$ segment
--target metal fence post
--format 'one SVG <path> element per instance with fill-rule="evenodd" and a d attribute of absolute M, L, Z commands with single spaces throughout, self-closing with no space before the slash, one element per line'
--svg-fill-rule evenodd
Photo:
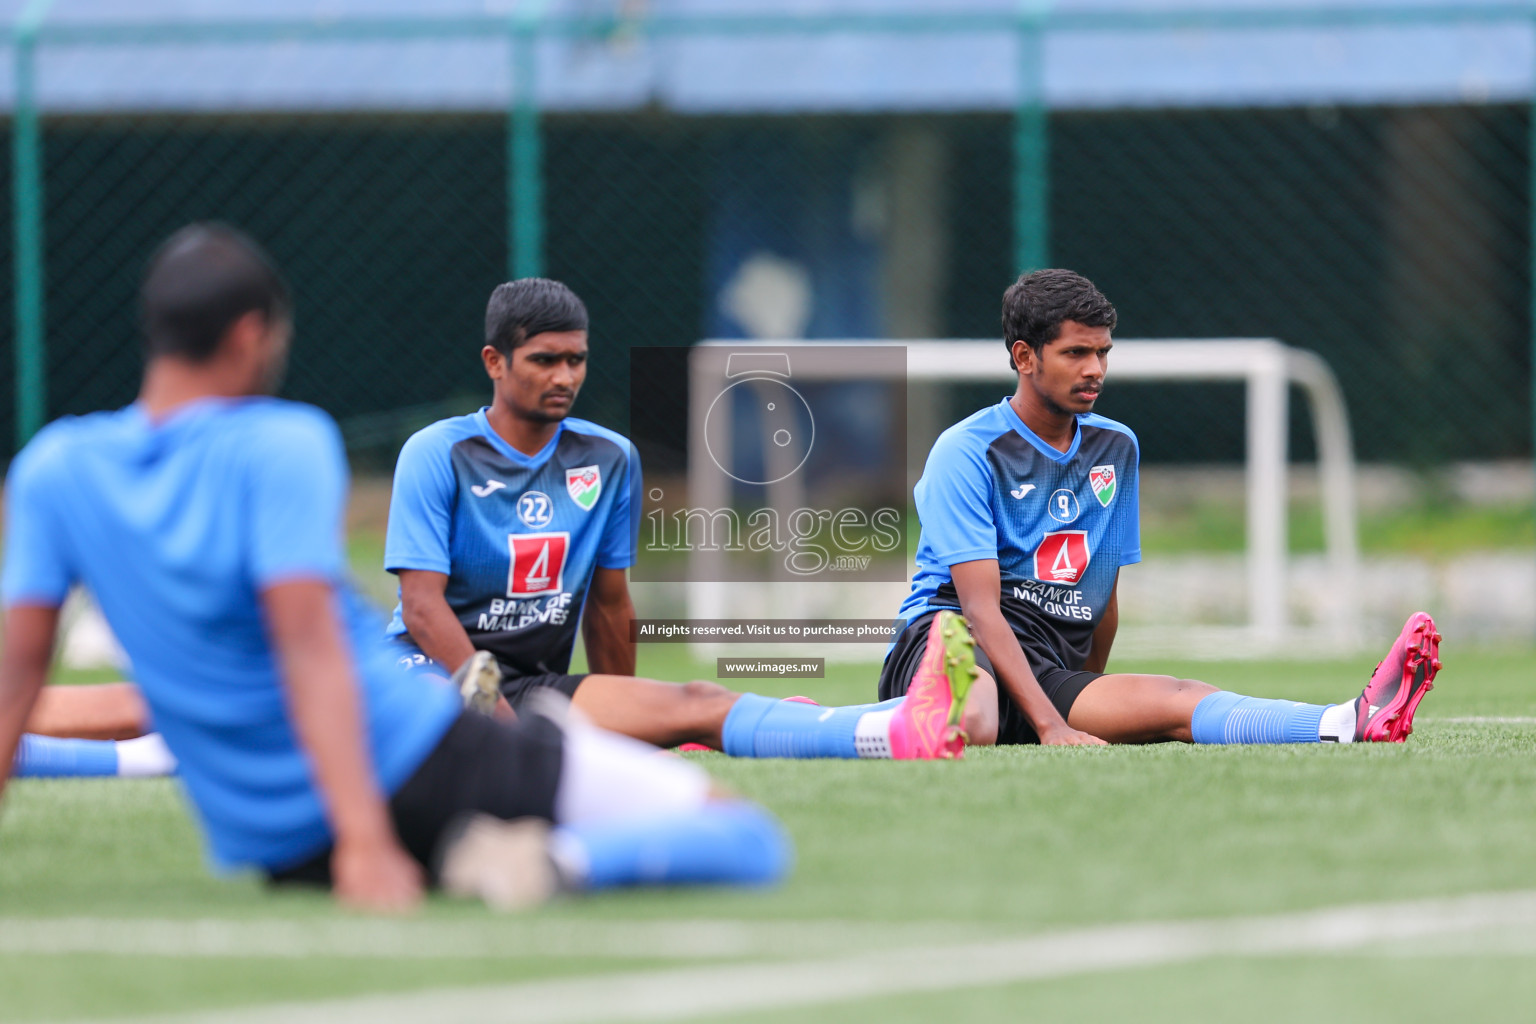
<path fill-rule="evenodd" d="M 1014 259 L 1016 272 L 1038 269 L 1049 265 L 1049 146 L 1044 89 L 1044 24 L 1047 6 L 1039 0 L 1022 0 L 1016 34 L 1018 50 L 1018 97 L 1014 117 Z"/>
<path fill-rule="evenodd" d="M 537 59 L 538 29 L 545 5 L 541 0 L 520 5 L 512 23 L 511 39 L 512 81 L 513 93 L 509 116 L 509 196 L 510 274 L 514 278 L 543 276 L 543 212 L 542 143 L 537 91 Z"/>
<path fill-rule="evenodd" d="M 37 37 L 52 0 L 32 0 L 19 16 L 14 28 L 14 97 L 12 152 L 13 248 L 15 352 L 15 404 L 16 448 L 23 446 L 43 425 L 47 410 L 44 314 L 43 193 L 40 128 L 35 93 L 35 54 Z"/>

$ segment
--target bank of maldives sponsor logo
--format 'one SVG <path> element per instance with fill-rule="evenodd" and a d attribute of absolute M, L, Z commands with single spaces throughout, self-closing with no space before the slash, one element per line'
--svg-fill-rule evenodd
<path fill-rule="evenodd" d="M 1117 490 L 1117 474 L 1115 465 L 1101 465 L 1090 468 L 1089 479 L 1090 486 L 1101 506 L 1108 507 L 1114 498 Z"/>
<path fill-rule="evenodd" d="M 587 511 L 592 509 L 600 496 L 602 484 L 599 466 L 566 469 L 566 484 L 569 495 L 578 506 Z"/>
<path fill-rule="evenodd" d="M 569 532 L 554 532 L 533 534 L 508 534 L 510 560 L 507 597 L 532 597 L 561 592 L 563 588 L 563 573 L 569 545 Z"/>
<path fill-rule="evenodd" d="M 1034 553 L 1034 574 L 1036 579 L 1045 582 L 1063 584 L 1077 584 L 1081 580 L 1090 560 L 1085 530 L 1069 530 L 1045 534 Z"/>

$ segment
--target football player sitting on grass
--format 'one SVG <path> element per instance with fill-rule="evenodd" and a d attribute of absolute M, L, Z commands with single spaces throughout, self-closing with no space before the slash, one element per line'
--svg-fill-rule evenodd
<path fill-rule="evenodd" d="M 13 461 L 7 481 L 3 596 L 5 637 L 0 662 L 0 786 L 50 668 L 62 602 L 74 584 L 88 586 L 130 659 L 146 709 L 171 753 L 216 865 L 257 869 L 275 880 L 326 884 L 346 903 L 382 912 L 408 909 L 429 883 L 507 907 L 535 902 L 560 889 L 592 889 L 638 882 L 764 884 L 789 870 L 790 846 L 777 822 L 759 807 L 719 792 L 697 766 L 582 722 L 554 693 L 526 703 L 516 724 L 466 712 L 450 688 L 397 668 L 399 653 L 346 585 L 342 527 L 348 476 L 338 429 L 315 408 L 269 398 L 283 371 L 290 335 L 289 291 L 259 247 L 228 227 L 194 224 L 171 237 L 154 255 L 141 290 L 148 362 L 137 402 L 121 410 L 59 420 L 40 432 Z"/>
<path fill-rule="evenodd" d="M 1004 295 L 1002 320 L 1008 357 L 1017 374 L 1016 392 L 947 429 L 933 446 L 914 496 L 921 527 L 916 575 L 898 615 L 909 622 L 887 655 L 878 690 L 886 700 L 907 693 L 935 622 L 959 610 L 975 635 L 980 672 L 961 721 L 971 744 L 1088 744 L 1175 741 L 1218 744 L 1401 741 L 1411 732 L 1414 713 L 1439 670 L 1439 636 L 1428 614 L 1413 614 L 1359 696 L 1338 705 L 1319 705 L 1241 696 L 1195 680 L 1106 670 L 1118 623 L 1117 584 L 1121 567 L 1140 561 L 1137 440 L 1128 427 L 1092 412 L 1105 384 L 1116 310 L 1088 280 L 1068 270 L 1043 270 L 1022 276 Z"/>

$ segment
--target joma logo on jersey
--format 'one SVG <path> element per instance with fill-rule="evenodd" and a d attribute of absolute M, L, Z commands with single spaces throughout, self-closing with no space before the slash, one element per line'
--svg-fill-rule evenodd
<path fill-rule="evenodd" d="M 589 466 L 566 470 L 566 484 L 569 495 L 578 506 L 587 511 L 592 509 L 600 496 L 602 483 L 599 466 Z"/>
<path fill-rule="evenodd" d="M 1034 574 L 1036 579 L 1045 582 L 1065 584 L 1077 584 L 1081 580 L 1090 560 L 1085 530 L 1070 530 L 1045 534 L 1034 553 Z"/>
<path fill-rule="evenodd" d="M 1089 479 L 1090 487 L 1101 505 L 1106 508 L 1112 501 L 1115 495 L 1117 487 L 1117 477 L 1115 465 L 1102 465 L 1090 468 Z"/>
<path fill-rule="evenodd" d="M 563 571 L 569 544 L 569 532 L 534 534 L 510 534 L 508 538 L 510 561 L 507 595 L 511 597 L 532 597 L 562 591 Z"/>

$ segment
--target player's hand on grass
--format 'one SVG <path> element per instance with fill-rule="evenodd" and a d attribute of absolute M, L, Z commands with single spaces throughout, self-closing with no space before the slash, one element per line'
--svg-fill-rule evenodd
<path fill-rule="evenodd" d="M 1048 727 L 1040 733 L 1040 744 L 1045 745 L 1107 745 L 1106 741 L 1091 734 L 1073 729 L 1063 721 L 1060 725 Z"/>
<path fill-rule="evenodd" d="M 332 855 L 332 870 L 335 898 L 344 905 L 359 910 L 378 913 L 404 913 L 415 909 L 422 899 L 424 884 L 421 868 L 392 836 L 381 839 L 338 841 Z"/>

